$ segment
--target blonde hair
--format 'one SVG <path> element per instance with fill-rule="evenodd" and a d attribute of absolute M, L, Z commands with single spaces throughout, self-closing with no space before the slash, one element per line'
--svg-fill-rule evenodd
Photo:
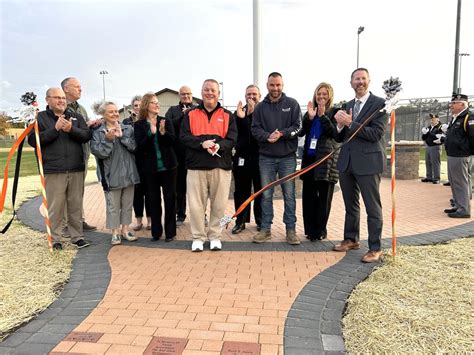
<path fill-rule="evenodd" d="M 334 96 L 334 92 L 332 87 L 329 83 L 323 82 L 321 82 L 316 88 L 313 95 L 313 99 L 312 101 L 315 108 L 316 106 L 316 98 L 318 91 L 322 88 L 326 88 L 328 92 L 329 99 L 327 103 L 326 104 L 326 111 L 328 111 L 333 105 Z"/>

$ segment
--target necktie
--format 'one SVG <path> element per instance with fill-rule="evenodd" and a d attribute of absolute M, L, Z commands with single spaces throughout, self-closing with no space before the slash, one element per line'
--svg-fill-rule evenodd
<path fill-rule="evenodd" d="M 361 100 L 356 100 L 353 110 L 352 115 L 353 121 L 356 121 L 360 111 L 361 103 L 362 103 Z"/>

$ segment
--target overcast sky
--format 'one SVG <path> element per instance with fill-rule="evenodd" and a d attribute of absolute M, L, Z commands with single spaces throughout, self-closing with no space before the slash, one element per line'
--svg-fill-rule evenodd
<path fill-rule="evenodd" d="M 132 95 L 169 88 L 176 90 L 183 84 L 189 85 L 198 97 L 203 79 L 214 78 L 224 83 L 224 104 L 234 106 L 243 96 L 245 87 L 253 82 L 252 47 L 252 0 L 159 0 L 139 1 L 125 0 L 103 1 L 98 0 L 26 1 L 0 0 L 1 14 L 0 110 L 21 107 L 19 97 L 27 91 L 36 92 L 41 109 L 45 106 L 44 96 L 46 88 L 56 86 L 66 77 L 75 76 L 81 81 L 83 92 L 80 102 L 90 111 L 91 103 L 102 98 L 102 77 L 99 72 L 106 69 L 109 73 L 105 78 L 107 97 L 119 105 L 128 104 Z M 457 0 L 326 0 L 261 0 L 261 76 L 259 81 L 263 94 L 267 92 L 265 85 L 267 74 L 276 70 L 283 74 L 286 94 L 297 99 L 302 106 L 307 103 L 319 81 L 327 81 L 334 86 L 336 101 L 351 99 L 353 95 L 349 82 L 351 72 L 356 66 L 357 30 L 360 25 L 366 28 L 360 36 L 360 66 L 368 68 L 371 74 L 371 91 L 383 97 L 382 82 L 391 76 L 398 76 L 403 83 L 402 98 L 419 97 L 450 96 L 452 91 Z M 462 87 L 464 93 L 474 95 L 474 0 L 463 0 L 460 51 L 472 54 L 462 59 Z"/>

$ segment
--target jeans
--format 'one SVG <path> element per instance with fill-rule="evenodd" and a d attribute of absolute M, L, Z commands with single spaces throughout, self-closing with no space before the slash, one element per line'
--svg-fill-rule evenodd
<path fill-rule="evenodd" d="M 284 177 L 294 172 L 296 168 L 296 154 L 292 154 L 284 157 L 273 157 L 262 155 L 260 155 L 259 160 L 262 187 L 276 180 L 278 174 L 278 178 Z M 285 224 L 287 230 L 294 230 L 296 222 L 296 207 L 295 184 L 294 179 L 281 185 L 284 202 L 284 210 L 283 221 Z M 263 193 L 261 204 L 262 210 L 262 230 L 270 230 L 273 218 L 273 198 L 274 188 L 272 187 Z"/>

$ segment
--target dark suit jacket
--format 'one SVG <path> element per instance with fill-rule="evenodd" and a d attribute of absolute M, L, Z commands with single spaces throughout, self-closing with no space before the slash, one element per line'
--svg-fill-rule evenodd
<path fill-rule="evenodd" d="M 373 112 L 375 115 L 369 123 L 359 131 L 357 135 L 348 143 L 343 146 L 340 152 L 337 168 L 341 172 L 345 172 L 349 166 L 349 161 L 353 173 L 357 175 L 372 175 L 382 173 L 386 164 L 386 160 L 384 136 L 385 130 L 388 120 L 388 116 L 385 111 L 379 112 L 385 105 L 385 99 L 376 96 L 371 93 L 358 116 L 356 121 L 354 121 L 350 127 L 344 127 L 342 131 L 336 137 L 336 142 L 344 142 Z M 347 103 L 343 109 L 349 110 L 354 107 L 354 99 Z"/>

